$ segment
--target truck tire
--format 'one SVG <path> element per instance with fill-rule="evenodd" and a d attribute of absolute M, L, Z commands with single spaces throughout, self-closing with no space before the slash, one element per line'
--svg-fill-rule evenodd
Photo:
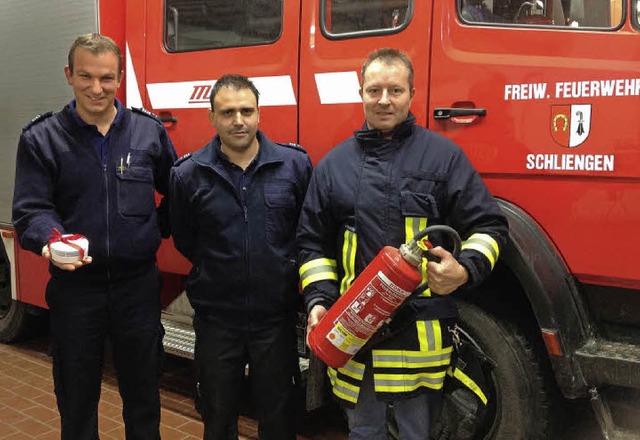
<path fill-rule="evenodd" d="M 4 255 L 4 249 L 0 248 L 0 342 L 13 342 L 23 335 L 25 330 L 28 326 L 30 316 L 28 312 L 28 308 L 27 304 L 12 299 L 10 267 Z"/>
<path fill-rule="evenodd" d="M 472 338 L 472 342 L 497 364 L 487 381 L 489 389 L 485 391 L 489 396 L 488 410 L 480 424 L 474 439 L 493 440 L 539 440 L 548 438 L 549 417 L 548 401 L 540 368 L 531 348 L 525 338 L 511 325 L 501 322 L 478 307 L 463 301 L 457 301 L 460 316 L 458 325 Z M 388 416 L 388 430 L 390 439 L 399 439 L 399 433 L 391 410 Z"/>
<path fill-rule="evenodd" d="M 27 304 L 13 300 L 9 298 L 8 303 L 4 298 L 0 300 L 0 342 L 7 343 L 16 341 L 25 334 L 25 330 L 29 327 L 28 322 L 30 317 L 27 310 Z"/>
<path fill-rule="evenodd" d="M 535 440 L 548 438 L 549 420 L 550 416 L 548 400 L 540 367 L 528 342 L 516 327 L 501 321 L 476 306 L 463 301 L 458 301 L 459 316 L 459 325 L 496 364 L 488 381 L 492 402 L 482 424 L 478 438 L 500 440 L 514 439 Z"/>

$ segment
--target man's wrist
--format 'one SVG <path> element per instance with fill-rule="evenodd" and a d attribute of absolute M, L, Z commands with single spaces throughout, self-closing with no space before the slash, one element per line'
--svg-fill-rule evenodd
<path fill-rule="evenodd" d="M 314 298 L 307 303 L 307 313 L 310 313 L 311 311 L 314 307 L 319 305 L 323 307 L 327 310 L 329 309 L 331 305 L 327 301 L 322 298 Z"/>

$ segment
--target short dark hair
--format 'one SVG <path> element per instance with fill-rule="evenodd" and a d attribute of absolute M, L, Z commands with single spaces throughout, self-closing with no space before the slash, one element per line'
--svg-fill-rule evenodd
<path fill-rule="evenodd" d="M 214 85 L 210 95 L 210 100 L 211 110 L 214 110 L 214 99 L 218 92 L 224 87 L 234 88 L 234 90 L 249 89 L 254 95 L 256 99 L 256 105 L 258 105 L 259 99 L 259 91 L 250 79 L 244 76 L 237 74 L 226 74 L 218 79 Z"/>
<path fill-rule="evenodd" d="M 400 50 L 392 48 L 382 48 L 376 50 L 369 55 L 362 68 L 361 73 L 361 79 L 363 84 L 364 82 L 366 71 L 374 61 L 379 61 L 387 65 L 390 65 L 397 62 L 404 64 L 408 71 L 409 88 L 413 89 L 414 71 L 412 63 L 407 54 Z"/>
<path fill-rule="evenodd" d="M 97 33 L 89 33 L 80 36 L 75 40 L 70 49 L 68 55 L 68 64 L 70 72 L 73 73 L 74 63 L 74 55 L 77 48 L 85 49 L 94 55 L 98 55 L 107 52 L 112 52 L 117 56 L 118 62 L 118 76 L 122 71 L 122 59 L 120 49 L 113 39 Z"/>

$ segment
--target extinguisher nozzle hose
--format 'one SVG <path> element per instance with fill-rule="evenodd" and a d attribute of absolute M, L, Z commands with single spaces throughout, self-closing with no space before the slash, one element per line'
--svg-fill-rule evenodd
<path fill-rule="evenodd" d="M 424 237 L 433 232 L 440 232 L 446 234 L 452 239 L 453 247 L 451 254 L 456 258 L 459 256 L 461 248 L 461 238 L 456 230 L 446 225 L 434 225 L 425 228 L 416 233 L 413 239 L 407 243 L 400 246 L 400 251 L 403 258 L 408 262 L 416 267 L 418 267 L 421 263 L 424 251 L 418 244 Z"/>

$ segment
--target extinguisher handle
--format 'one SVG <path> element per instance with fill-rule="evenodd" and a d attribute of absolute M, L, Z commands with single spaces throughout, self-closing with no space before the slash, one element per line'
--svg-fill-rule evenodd
<path fill-rule="evenodd" d="M 454 258 L 458 259 L 461 249 L 461 240 L 460 236 L 456 230 L 446 225 L 433 225 L 422 230 L 417 233 L 414 239 L 417 241 L 434 232 L 440 232 L 450 237 L 453 247 L 450 252 Z M 427 260 L 439 262 L 440 258 L 430 254 L 427 250 L 422 254 Z"/>
<path fill-rule="evenodd" d="M 454 258 L 458 259 L 461 249 L 461 240 L 460 236 L 456 230 L 446 225 L 432 225 L 418 232 L 414 238 L 415 241 L 420 240 L 429 234 L 435 232 L 441 232 L 450 237 L 453 244 L 453 248 L 450 252 Z M 440 262 L 440 257 L 433 255 L 428 250 L 423 252 L 423 257 L 429 261 Z M 410 296 L 417 295 L 428 287 L 428 281 L 419 285 Z"/>
<path fill-rule="evenodd" d="M 429 250 L 432 248 L 429 248 L 428 250 L 423 253 L 423 257 L 427 260 L 433 262 L 439 263 L 441 262 L 441 258 L 435 255 L 431 254 Z"/>

